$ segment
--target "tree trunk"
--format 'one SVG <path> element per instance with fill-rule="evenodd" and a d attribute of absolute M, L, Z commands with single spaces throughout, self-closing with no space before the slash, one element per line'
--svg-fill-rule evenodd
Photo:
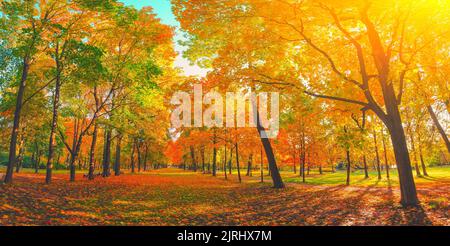
<path fill-rule="evenodd" d="M 319 174 L 322 175 L 323 175 L 322 163 L 320 163 L 319 166 Z"/>
<path fill-rule="evenodd" d="M 440 123 L 436 114 L 431 105 L 430 105 L 426 108 L 428 108 L 428 111 L 434 123 L 446 145 L 446 147 L 449 154 L 450 152 L 450 141 L 448 137 L 446 132 Z"/>
<path fill-rule="evenodd" d="M 194 166 L 192 167 L 197 166 L 196 161 L 195 154 L 195 150 L 193 146 L 190 146 L 190 151 L 192 162 L 192 166 Z"/>
<path fill-rule="evenodd" d="M 138 162 L 138 173 L 142 172 L 141 171 L 142 160 L 142 156 L 141 151 L 142 143 L 138 143 L 137 146 Z"/>
<path fill-rule="evenodd" d="M 246 176 L 251 177 L 252 175 L 252 166 L 253 158 L 253 154 L 251 154 L 249 158 L 247 168 L 247 172 Z"/>
<path fill-rule="evenodd" d="M 202 146 L 201 151 L 202 167 L 202 171 L 204 175 L 206 173 L 205 158 L 205 148 L 206 147 Z"/>
<path fill-rule="evenodd" d="M 58 153 L 57 159 L 55 161 L 54 165 L 58 171 L 58 167 L 60 163 L 61 157 L 61 153 Z"/>
<path fill-rule="evenodd" d="M 350 150 L 348 150 L 346 151 L 347 163 L 347 176 L 346 185 L 349 186 L 350 184 L 350 179 L 351 169 L 351 165 Z"/>
<path fill-rule="evenodd" d="M 135 156 L 136 143 L 134 139 L 133 142 L 133 143 L 131 155 L 131 169 L 132 173 L 135 173 L 135 159 L 134 154 Z M 185 164 L 184 167 L 186 166 Z"/>
<path fill-rule="evenodd" d="M 217 149 L 215 146 L 213 149 L 213 160 L 212 171 L 212 175 L 215 176 L 217 175 Z"/>
<path fill-rule="evenodd" d="M 420 177 L 422 176 L 420 172 L 420 170 L 419 168 L 417 154 L 415 146 L 415 142 L 414 137 L 412 131 L 410 131 L 410 135 L 411 143 L 412 153 L 414 157 L 414 161 L 416 173 L 417 176 Z"/>
<path fill-rule="evenodd" d="M 400 182 L 402 198 L 401 197 L 401 202 L 403 206 L 416 206 L 420 203 L 417 197 L 416 187 L 412 173 L 409 155 L 404 132 L 403 127 L 400 120 L 395 124 L 390 129 L 392 141 L 394 147 L 394 151 L 396 158 Z"/>
<path fill-rule="evenodd" d="M 294 148 L 293 155 L 293 168 L 294 174 L 297 174 L 296 159 L 296 153 Z"/>
<path fill-rule="evenodd" d="M 108 177 L 111 175 L 110 171 L 111 153 L 111 143 L 112 133 L 111 129 L 107 129 L 106 132 L 105 143 L 103 157 L 103 164 L 102 162 L 103 169 L 102 176 L 104 177 Z"/>
<path fill-rule="evenodd" d="M 235 145 L 236 157 L 236 162 L 238 174 L 238 178 L 240 183 L 242 183 L 241 175 L 240 170 L 239 155 L 239 149 L 237 141 Z"/>
<path fill-rule="evenodd" d="M 230 158 L 228 162 L 228 169 L 229 175 L 232 175 L 232 168 L 233 152 L 233 148 L 231 148 L 230 151 Z"/>
<path fill-rule="evenodd" d="M 214 145 L 213 152 L 213 165 L 212 169 L 213 167 L 212 174 L 214 176 L 216 176 L 217 168 L 217 146 L 216 148 L 217 141 L 216 128 L 214 128 L 214 132 L 213 145 Z"/>
<path fill-rule="evenodd" d="M 387 151 L 386 140 L 384 135 L 384 131 L 382 131 L 382 140 L 383 144 L 384 158 L 386 171 L 387 179 L 390 179 L 389 161 L 388 158 Z"/>
<path fill-rule="evenodd" d="M 35 174 L 38 174 L 39 172 L 40 166 L 40 162 L 42 154 L 42 151 L 38 150 L 37 153 L 37 157 L 35 165 Z"/>
<path fill-rule="evenodd" d="M 365 179 L 369 179 L 369 177 L 368 168 L 366 155 L 364 153 L 363 157 L 364 169 L 365 175 Z"/>
<path fill-rule="evenodd" d="M 52 119 L 50 135 L 47 162 L 46 169 L 47 167 L 46 176 L 46 183 L 49 184 L 51 183 L 52 175 L 53 164 L 54 150 L 56 146 L 56 141 L 55 137 L 58 125 L 59 103 L 60 99 L 61 81 L 61 75 L 62 69 L 61 64 L 59 58 L 60 54 L 59 53 L 59 42 L 57 42 L 55 50 L 55 58 L 54 58 L 56 65 L 56 73 L 55 88 L 53 102 L 53 115 Z"/>
<path fill-rule="evenodd" d="M 261 145 L 260 156 L 261 161 L 260 164 L 260 173 L 261 183 L 264 183 L 264 165 L 263 152 L 263 148 Z"/>
<path fill-rule="evenodd" d="M 226 181 L 228 179 L 227 170 L 227 164 L 228 166 L 227 159 L 227 147 L 225 143 L 224 150 L 224 162 L 223 166 L 224 170 L 224 175 Z"/>
<path fill-rule="evenodd" d="M 75 182 L 76 178 L 76 162 L 75 164 L 77 157 L 77 155 L 74 151 L 72 154 L 71 152 L 70 163 L 69 162 L 70 170 L 70 182 Z"/>
<path fill-rule="evenodd" d="M 26 86 L 26 82 L 28 75 L 30 66 L 28 57 L 24 57 L 23 61 L 23 65 L 21 78 L 17 94 L 16 103 L 14 114 L 13 126 L 11 136 L 9 150 L 9 155 L 6 174 L 4 181 L 7 185 L 8 184 L 13 182 L 13 171 L 16 164 L 16 154 L 17 140 L 19 132 L 20 126 L 20 120 L 22 109 L 23 103 L 23 99 Z"/>
<path fill-rule="evenodd" d="M 35 165 L 36 160 L 37 156 L 36 158 L 36 153 L 34 150 L 32 153 L 31 162 L 31 166 L 34 167 Z"/>
<path fill-rule="evenodd" d="M 300 173 L 302 178 L 302 182 L 305 183 L 306 183 L 306 154 L 303 149 L 301 155 L 301 169 Z"/>
<path fill-rule="evenodd" d="M 98 126 L 96 122 L 94 123 L 94 127 L 92 139 L 90 148 L 89 159 L 89 169 L 88 178 L 89 180 L 93 180 L 94 178 L 94 170 L 95 172 L 94 162 L 96 146 L 98 134 Z"/>
<path fill-rule="evenodd" d="M 145 145 L 144 157 L 143 164 L 144 172 L 148 171 L 147 170 L 147 166 L 148 150 L 148 146 L 146 143 Z"/>
<path fill-rule="evenodd" d="M 74 125 L 73 140 L 72 145 L 72 149 L 69 149 L 70 157 L 69 168 L 70 166 L 70 180 L 71 182 L 75 182 L 76 168 L 75 164 L 77 157 L 76 159 L 78 152 L 76 151 L 77 145 L 77 141 L 79 126 L 78 120 L 76 119 L 75 118 Z"/>
<path fill-rule="evenodd" d="M 232 166 L 233 152 L 233 148 L 231 148 L 230 151 L 230 159 L 228 163 L 228 171 L 229 175 L 232 175 Z"/>
<path fill-rule="evenodd" d="M 381 170 L 380 157 L 378 147 L 377 134 L 375 130 L 373 133 L 374 138 L 374 142 L 376 155 L 376 160 L 378 176 L 378 180 L 380 180 L 382 179 Z"/>
<path fill-rule="evenodd" d="M 20 144 L 19 151 L 18 161 L 16 167 L 16 173 L 19 173 L 22 167 L 23 163 L 24 153 L 25 149 L 24 140 L 22 139 Z"/>
<path fill-rule="evenodd" d="M 115 160 L 114 166 L 115 176 L 120 176 L 121 174 L 121 149 L 122 135 L 118 136 L 118 137 L 116 145 Z"/>
<path fill-rule="evenodd" d="M 419 147 L 419 151 L 421 164 L 423 171 L 424 176 L 429 176 L 427 172 L 426 166 L 423 155 L 422 147 L 422 143 L 420 135 L 418 135 Z"/>
<path fill-rule="evenodd" d="M 280 175 L 276 161 L 271 143 L 267 136 L 266 130 L 264 128 L 260 120 L 259 112 L 257 109 L 257 127 L 260 137 L 261 140 L 264 147 L 267 158 L 271 176 L 273 182 L 274 188 L 284 188 L 285 186 Z M 256 108 L 255 105 L 254 108 Z"/>

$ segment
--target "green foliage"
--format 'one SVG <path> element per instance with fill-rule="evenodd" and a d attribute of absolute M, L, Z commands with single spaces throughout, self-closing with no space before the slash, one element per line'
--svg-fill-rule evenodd
<path fill-rule="evenodd" d="M 67 44 L 67 51 L 66 58 L 69 66 L 75 66 L 76 68 L 71 70 L 70 76 L 75 77 L 78 81 L 87 82 L 93 82 L 100 80 L 106 73 L 106 68 L 102 65 L 102 60 L 104 53 L 100 48 L 87 44 L 83 41 L 69 40 Z"/>

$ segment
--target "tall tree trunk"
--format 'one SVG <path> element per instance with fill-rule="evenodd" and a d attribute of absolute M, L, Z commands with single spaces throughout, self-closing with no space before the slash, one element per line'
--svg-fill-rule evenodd
<path fill-rule="evenodd" d="M 401 120 L 396 121 L 390 129 L 392 141 L 394 147 L 394 151 L 396 158 L 400 182 L 402 198 L 401 199 L 401 204 L 404 206 L 416 206 L 420 203 L 417 197 L 417 193 L 412 171 L 406 140 Z"/>
<path fill-rule="evenodd" d="M 61 84 L 60 77 L 61 76 L 57 75 L 56 83 L 53 101 L 53 114 L 51 128 L 48 153 L 47 162 L 46 169 L 47 167 L 46 176 L 46 183 L 51 184 L 53 163 L 52 163 L 54 155 L 54 150 L 56 146 L 56 141 L 55 137 L 57 128 L 58 120 L 59 107 L 60 93 Z"/>
<path fill-rule="evenodd" d="M 135 153 L 136 145 L 136 140 L 133 140 L 133 143 L 131 155 L 131 172 L 134 173 L 135 173 L 135 155 L 134 157 Z M 186 167 L 186 165 L 183 166 Z"/>
<path fill-rule="evenodd" d="M 301 172 L 302 182 L 305 183 L 306 183 L 306 159 L 305 154 L 302 154 L 301 165 Z"/>
<path fill-rule="evenodd" d="M 94 127 L 92 139 L 90 148 L 89 159 L 89 168 L 88 179 L 93 181 L 94 177 L 95 168 L 94 164 L 95 158 L 95 153 L 97 141 L 98 133 L 98 125 L 95 121 L 94 123 Z"/>
<path fill-rule="evenodd" d="M 248 162 L 247 168 L 247 172 L 246 176 L 251 177 L 252 175 L 252 166 L 253 158 L 253 154 L 250 154 L 250 156 Z"/>
<path fill-rule="evenodd" d="M 75 182 L 76 178 L 76 165 L 77 155 L 73 149 L 73 152 L 71 154 L 69 166 L 70 166 L 70 180 L 71 182 Z"/>
<path fill-rule="evenodd" d="M 428 111 L 434 123 L 446 145 L 446 147 L 449 154 L 450 152 L 450 141 L 448 137 L 446 132 L 440 123 L 436 114 L 431 105 L 430 105 L 426 108 L 428 108 Z"/>
<path fill-rule="evenodd" d="M 274 188 L 284 188 L 285 186 L 282 179 L 278 169 L 272 146 L 270 141 L 267 137 L 267 134 L 260 120 L 260 115 L 258 110 L 256 110 L 257 112 L 257 129 L 259 133 L 260 137 L 261 140 L 264 147 L 267 158 L 269 165 L 271 177 L 273 182 Z M 254 108 L 256 108 L 255 105 Z"/>
<path fill-rule="evenodd" d="M 382 141 L 383 145 L 384 157 L 386 171 L 387 179 L 390 179 L 390 173 L 389 162 L 387 152 L 386 140 L 384 134 L 384 129 L 382 132 Z"/>
<path fill-rule="evenodd" d="M 217 168 L 217 149 L 214 145 L 213 152 L 213 158 L 212 173 L 213 176 L 216 176 Z"/>
<path fill-rule="evenodd" d="M 39 172 L 41 159 L 42 153 L 42 151 L 38 150 L 37 153 L 37 158 L 35 164 L 35 174 L 38 174 Z"/>
<path fill-rule="evenodd" d="M 19 173 L 22 167 L 23 163 L 24 154 L 25 148 L 24 140 L 22 139 L 20 142 L 19 148 L 19 152 L 18 161 L 16 167 L 16 173 Z"/>
<path fill-rule="evenodd" d="M 70 160 L 69 164 L 70 170 L 70 180 L 71 182 L 75 182 L 76 170 L 76 166 L 75 164 L 77 157 L 78 152 L 76 151 L 77 145 L 78 132 L 79 128 L 79 124 L 77 119 L 75 119 L 74 122 L 74 129 L 73 136 L 72 149 L 69 150 L 70 154 Z"/>
<path fill-rule="evenodd" d="M 34 151 L 32 151 L 31 163 L 31 167 L 34 167 L 36 162 L 36 157 L 37 159 L 36 155 L 36 152 Z"/>
<path fill-rule="evenodd" d="M 293 168 L 294 174 L 297 174 L 296 159 L 296 153 L 294 148 L 293 155 Z"/>
<path fill-rule="evenodd" d="M 238 178 L 240 183 L 242 183 L 242 180 L 240 170 L 239 155 L 239 149 L 238 145 L 239 146 L 237 142 L 235 144 L 236 158 L 236 162 L 238 174 Z"/>
<path fill-rule="evenodd" d="M 217 168 L 217 146 L 216 148 L 217 140 L 217 135 L 216 128 L 213 129 L 214 134 L 213 139 L 213 146 L 214 144 L 213 151 L 213 166 L 212 175 L 215 176 L 216 176 Z"/>
<path fill-rule="evenodd" d="M 121 149 L 122 135 L 119 135 L 117 139 L 115 155 L 115 162 L 114 166 L 115 176 L 120 176 L 121 174 Z"/>
<path fill-rule="evenodd" d="M 224 162 L 223 166 L 224 170 L 224 175 L 226 181 L 228 179 L 227 170 L 227 164 L 228 166 L 227 159 L 227 147 L 225 143 L 224 150 Z"/>
<path fill-rule="evenodd" d="M 55 160 L 54 166 L 55 166 L 58 171 L 59 168 L 58 167 L 60 163 L 61 159 L 61 153 L 59 152 L 56 159 Z"/>
<path fill-rule="evenodd" d="M 192 162 L 192 166 L 194 167 L 198 166 L 197 165 L 196 161 L 195 152 L 194 146 L 191 145 L 190 147 L 190 151 Z M 197 168 L 193 168 L 195 169 Z"/>
<path fill-rule="evenodd" d="M 422 150 L 420 147 L 420 159 L 423 172 L 424 176 L 427 176 L 428 178 L 429 175 L 427 171 L 426 166 L 424 160 L 423 153 L 422 155 Z"/>
<path fill-rule="evenodd" d="M 322 163 L 320 161 L 319 166 L 319 174 L 322 175 L 323 175 Z"/>
<path fill-rule="evenodd" d="M 228 171 L 229 175 L 232 175 L 232 166 L 233 152 L 233 148 L 231 148 L 230 151 L 230 159 L 228 163 Z"/>
<path fill-rule="evenodd" d="M 111 143 L 112 133 L 111 129 L 108 129 L 107 127 L 106 132 L 105 143 L 103 157 L 103 164 L 102 162 L 103 169 L 102 176 L 104 177 L 108 177 L 111 175 L 110 171 L 111 153 Z"/>
<path fill-rule="evenodd" d="M 300 175 L 302 178 L 302 182 L 305 183 L 306 183 L 306 175 L 305 171 L 306 159 L 306 141 L 305 136 L 303 131 L 302 134 L 301 147 L 300 160 L 301 162 Z"/>
<path fill-rule="evenodd" d="M 201 153 L 202 167 L 202 171 L 204 175 L 206 173 L 205 158 L 205 148 L 203 145 L 201 148 Z"/>
<path fill-rule="evenodd" d="M 364 169 L 365 175 L 365 179 L 369 179 L 369 177 L 368 168 L 366 155 L 364 153 L 363 157 Z"/>
<path fill-rule="evenodd" d="M 419 151 L 421 164 L 424 176 L 429 176 L 427 171 L 426 166 L 423 155 L 422 144 L 421 138 L 419 133 L 418 137 L 419 145 Z"/>
<path fill-rule="evenodd" d="M 233 148 L 231 148 L 230 151 L 230 158 L 228 162 L 228 171 L 229 173 L 227 174 L 232 175 L 232 168 L 233 152 Z"/>
<path fill-rule="evenodd" d="M 378 180 L 380 180 L 382 179 L 381 170 L 380 157 L 378 147 L 377 134 L 375 130 L 374 130 L 373 134 L 374 138 L 374 142 L 376 155 L 376 161 L 378 176 Z"/>
<path fill-rule="evenodd" d="M 414 135 L 413 135 L 412 131 L 410 131 L 410 135 L 411 143 L 412 153 L 414 157 L 414 162 L 416 173 L 417 176 L 420 177 L 422 176 L 419 168 L 417 154 L 416 150 L 415 145 Z"/>
<path fill-rule="evenodd" d="M 141 171 L 142 160 L 142 156 L 141 151 L 142 143 L 138 143 L 137 146 L 138 162 L 138 173 L 142 172 Z"/>
<path fill-rule="evenodd" d="M 351 165 L 350 150 L 348 150 L 346 151 L 347 163 L 347 176 L 346 185 L 349 186 L 350 184 L 350 179 L 351 169 Z"/>
<path fill-rule="evenodd" d="M 307 151 L 305 157 L 306 157 L 305 161 L 307 164 L 307 174 L 309 177 L 311 169 L 311 164 L 310 153 L 308 152 Z"/>
<path fill-rule="evenodd" d="M 81 147 L 84 134 L 86 133 L 82 131 L 78 137 L 78 140 L 74 140 L 74 146 L 71 151 L 69 150 L 71 154 L 71 158 L 70 165 L 71 168 L 70 173 L 70 180 L 71 182 L 75 182 L 76 174 L 75 167 L 75 163 L 77 159 L 80 152 Z M 81 164 L 82 158 L 80 155 L 79 162 L 79 166 L 81 170 Z M 77 135 L 78 135 L 78 133 L 74 134 Z"/>
<path fill-rule="evenodd" d="M 263 152 L 263 148 L 261 145 L 260 156 L 260 173 L 261 183 L 264 183 L 264 165 Z"/>
<path fill-rule="evenodd" d="M 148 146 L 149 145 L 145 144 L 145 148 L 144 155 L 143 164 L 144 172 L 148 171 L 147 170 L 147 166 L 148 152 Z"/>
<path fill-rule="evenodd" d="M 26 87 L 26 83 L 29 71 L 30 64 L 29 63 L 29 59 L 26 55 L 23 60 L 22 66 L 22 73 L 17 94 L 15 111 L 14 112 L 14 117 L 12 131 L 10 140 L 9 151 L 9 155 L 6 174 L 5 177 L 4 182 L 8 184 L 13 182 L 13 171 L 17 161 L 16 156 L 17 140 L 19 132 L 20 126 L 20 120 L 22 109 L 25 89 Z"/>

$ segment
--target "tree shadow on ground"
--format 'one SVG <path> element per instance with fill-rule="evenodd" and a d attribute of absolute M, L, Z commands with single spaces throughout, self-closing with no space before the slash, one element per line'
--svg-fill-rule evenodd
<path fill-rule="evenodd" d="M 433 225 L 422 205 L 415 207 L 404 208 L 399 205 L 399 201 L 395 200 L 393 188 L 390 181 L 388 181 L 387 203 L 391 203 L 391 207 L 395 212 L 389 216 L 389 220 L 392 225 L 399 225 L 420 226 Z"/>

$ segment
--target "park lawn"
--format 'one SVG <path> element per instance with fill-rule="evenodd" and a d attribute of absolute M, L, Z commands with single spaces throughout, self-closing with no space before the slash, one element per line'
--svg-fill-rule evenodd
<path fill-rule="evenodd" d="M 238 184 L 235 174 L 227 181 L 221 176 L 215 178 L 207 175 L 174 169 L 164 169 L 143 174 L 125 175 L 118 177 L 98 178 L 93 181 L 87 181 L 79 174 L 75 183 L 68 182 L 68 175 L 57 173 L 51 185 L 43 185 L 44 174 L 22 173 L 15 176 L 15 183 L 11 185 L 0 185 L 0 225 L 432 225 L 450 225 L 450 203 L 448 195 L 450 191 L 450 184 L 443 182 L 418 183 L 418 192 L 423 205 L 419 208 L 403 209 L 398 203 L 400 198 L 398 188 L 394 187 L 366 186 L 323 185 L 303 184 L 289 181 L 286 190 L 277 190 L 270 187 L 270 178 L 266 177 L 267 184 L 257 183 L 258 177 L 243 177 L 244 184 Z"/>
<path fill-rule="evenodd" d="M 382 172 L 382 179 L 378 180 L 378 173 L 375 171 L 369 171 L 369 179 L 366 179 L 363 170 L 355 171 L 351 173 L 351 186 L 375 186 L 380 187 L 399 186 L 398 174 L 396 169 L 390 169 L 390 179 L 388 179 L 385 171 Z M 347 174 L 346 171 L 338 171 L 334 173 L 328 172 L 321 175 L 315 170 L 306 177 L 306 183 L 313 185 L 341 185 L 346 183 Z M 429 176 L 422 176 L 418 177 L 414 171 L 416 185 L 418 184 L 446 183 L 450 185 L 450 166 L 443 167 L 429 167 L 427 170 Z M 297 175 L 291 173 L 282 172 L 282 176 L 286 182 L 290 182 L 299 183 L 303 180 Z"/>
<path fill-rule="evenodd" d="M 379 187 L 399 186 L 398 174 L 396 169 L 390 169 L 390 179 L 387 179 L 385 170 L 382 171 L 382 179 L 378 181 L 378 173 L 375 171 L 369 171 L 369 179 L 365 179 L 364 170 L 353 171 L 351 174 L 351 186 L 364 187 L 370 186 Z M 306 177 L 306 184 L 313 185 L 323 185 L 334 186 L 346 184 L 346 170 L 339 170 L 333 173 L 329 169 L 324 170 L 323 174 L 320 174 L 318 170 L 314 169 Z M 450 185 L 450 166 L 445 166 L 441 167 L 428 167 L 427 171 L 429 175 L 428 177 L 423 176 L 417 177 L 414 170 L 415 180 L 417 184 L 422 184 L 445 183 Z M 303 183 L 298 171 L 295 175 L 293 171 L 282 170 L 280 173 L 285 183 Z M 246 177 L 247 169 L 243 168 L 241 171 L 241 177 L 244 182 L 249 183 L 260 183 L 260 170 L 253 170 L 252 177 Z M 229 180 L 237 182 L 238 181 L 237 174 L 238 176 L 237 170 L 233 169 L 232 174 L 227 177 Z M 268 171 L 264 169 L 264 183 L 271 183 L 271 179 L 268 175 Z M 223 172 L 219 171 L 216 175 L 220 178 L 225 178 Z"/>

